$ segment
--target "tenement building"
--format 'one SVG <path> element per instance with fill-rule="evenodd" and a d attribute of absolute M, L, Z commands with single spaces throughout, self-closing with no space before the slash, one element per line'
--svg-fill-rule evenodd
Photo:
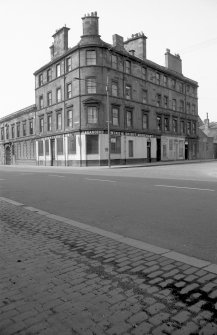
<path fill-rule="evenodd" d="M 165 66 L 161 66 L 151 61 L 146 58 L 146 37 L 141 31 L 125 41 L 121 35 L 113 34 L 113 45 L 109 44 L 103 41 L 99 35 L 98 18 L 96 11 L 82 17 L 83 29 L 83 34 L 78 44 L 72 48 L 68 48 L 68 35 L 69 29 L 65 26 L 55 32 L 53 36 L 54 41 L 50 48 L 51 58 L 50 62 L 35 71 L 35 102 L 36 106 L 35 131 L 35 160 L 38 165 L 55 165 L 76 166 L 99 165 L 138 163 L 165 160 L 180 160 L 197 158 L 198 148 L 198 125 L 197 82 L 186 77 L 182 73 L 182 61 L 178 54 L 173 55 L 168 48 L 165 54 Z"/>

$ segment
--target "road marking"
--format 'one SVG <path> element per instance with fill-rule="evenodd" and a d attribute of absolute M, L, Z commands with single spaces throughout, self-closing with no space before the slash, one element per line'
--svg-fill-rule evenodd
<path fill-rule="evenodd" d="M 102 181 L 107 182 L 116 183 L 116 181 L 101 179 L 96 179 L 90 178 L 86 178 L 86 180 L 93 181 Z"/>
<path fill-rule="evenodd" d="M 204 189 L 198 188 L 184 187 L 178 186 L 162 185 L 154 185 L 157 187 L 162 187 L 171 188 L 182 189 L 197 190 L 202 191 L 206 191 L 215 192 L 215 190 L 211 189 Z"/>
<path fill-rule="evenodd" d="M 50 176 L 59 177 L 60 178 L 64 178 L 66 176 L 58 175 L 48 175 Z"/>

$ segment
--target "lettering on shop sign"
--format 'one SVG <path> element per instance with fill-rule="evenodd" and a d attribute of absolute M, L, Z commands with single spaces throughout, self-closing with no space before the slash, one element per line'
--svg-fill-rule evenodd
<path fill-rule="evenodd" d="M 103 134 L 103 131 L 86 131 L 83 133 L 88 134 L 96 134 L 94 135 L 99 134 Z"/>

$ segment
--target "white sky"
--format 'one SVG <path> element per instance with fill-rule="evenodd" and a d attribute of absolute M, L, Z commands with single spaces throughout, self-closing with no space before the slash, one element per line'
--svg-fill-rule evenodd
<path fill-rule="evenodd" d="M 70 29 L 69 34 L 69 47 L 72 47 L 78 43 L 82 34 L 82 22 L 81 17 L 96 10 L 99 17 L 99 33 L 105 42 L 112 43 L 112 35 L 116 33 L 123 36 L 125 40 L 133 34 L 143 31 L 147 38 L 147 58 L 161 65 L 165 65 L 164 53 L 167 47 L 174 53 L 179 53 L 182 59 L 183 75 L 199 82 L 198 96 L 199 100 L 199 114 L 204 121 L 208 112 L 210 121 L 217 121 L 217 4 L 217 0 L 135 0 L 131 1 L 123 0 L 31 0 L 0 0 L 0 16 L 1 46 L 0 59 L 1 69 L 0 92 L 1 102 L 0 117 L 14 112 L 35 103 L 34 94 L 34 79 L 33 72 L 50 61 L 50 46 L 53 41 L 52 36 L 56 30 L 66 24 Z"/>

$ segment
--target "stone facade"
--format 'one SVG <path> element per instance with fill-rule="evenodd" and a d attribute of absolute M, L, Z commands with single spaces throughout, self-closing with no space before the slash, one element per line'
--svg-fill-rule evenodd
<path fill-rule="evenodd" d="M 167 48 L 165 56 L 165 67 L 146 59 L 146 36 L 142 33 L 135 34 L 124 42 L 123 36 L 113 35 L 113 45 L 105 42 L 100 38 L 97 12 L 82 17 L 83 29 L 83 34 L 79 43 L 72 48 L 68 48 L 68 34 L 69 28 L 64 27 L 56 31 L 53 36 L 54 42 L 50 48 L 51 54 L 51 61 L 35 72 L 35 100 L 36 108 L 35 131 L 35 158 L 38 165 L 56 165 L 77 166 L 96 165 L 117 164 L 140 163 L 159 160 L 180 160 L 197 158 L 198 146 L 197 120 L 198 116 L 197 95 L 198 83 L 182 75 L 182 62 L 179 55 L 172 55 Z"/>

